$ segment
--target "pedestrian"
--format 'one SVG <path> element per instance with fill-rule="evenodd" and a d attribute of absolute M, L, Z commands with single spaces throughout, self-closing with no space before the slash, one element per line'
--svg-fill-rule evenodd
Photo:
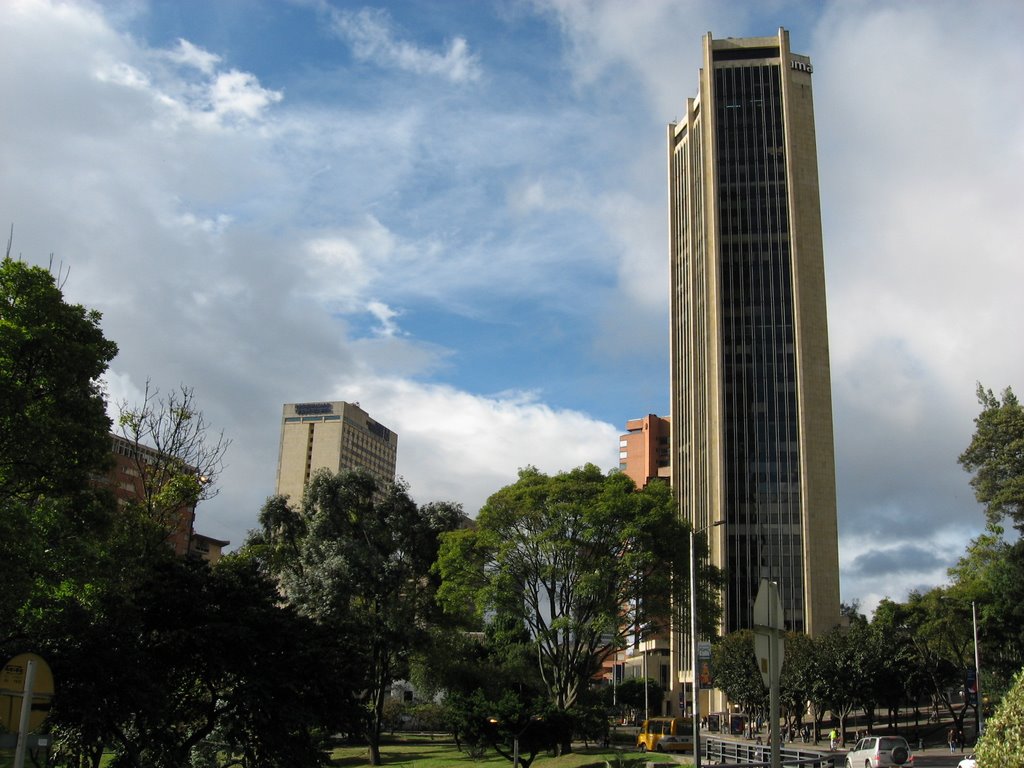
<path fill-rule="evenodd" d="M 838 738 L 838 730 L 834 727 L 829 731 L 830 746 L 830 750 L 834 752 L 837 748 Z"/>
<path fill-rule="evenodd" d="M 957 732 L 955 727 L 950 727 L 947 733 L 947 741 L 949 748 L 950 753 L 954 753 L 956 751 L 957 743 Z"/>

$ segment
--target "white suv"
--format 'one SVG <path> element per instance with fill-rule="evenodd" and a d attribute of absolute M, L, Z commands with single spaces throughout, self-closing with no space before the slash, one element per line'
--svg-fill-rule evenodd
<path fill-rule="evenodd" d="M 895 736 L 869 736 L 859 740 L 856 744 L 847 754 L 845 761 L 846 768 L 889 768 L 893 766 L 901 766 L 905 768 L 914 768 L 914 758 L 907 742 L 903 737 Z"/>

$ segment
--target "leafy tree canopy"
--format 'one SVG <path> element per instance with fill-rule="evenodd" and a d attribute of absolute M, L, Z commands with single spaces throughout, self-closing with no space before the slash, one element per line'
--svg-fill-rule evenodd
<path fill-rule="evenodd" d="M 98 312 L 67 302 L 52 273 L 10 258 L 9 253 L 0 264 L 0 562 L 4 562 L 4 588 L 0 593 L 0 645 L 10 642 L 24 643 L 25 628 L 36 601 L 53 591 L 81 590 L 102 547 L 102 538 L 111 525 L 112 498 L 89 487 L 91 478 L 110 462 L 109 421 L 99 380 L 118 348 L 103 336 Z"/>
<path fill-rule="evenodd" d="M 562 711 L 570 709 L 586 689 L 603 657 L 626 644 L 628 638 L 661 628 L 669 617 L 672 600 L 685 594 L 686 580 L 677 577 L 687 573 L 687 528 L 677 519 L 670 489 L 657 482 L 638 492 L 629 477 L 616 473 L 605 477 L 595 465 L 589 465 L 551 477 L 530 466 L 520 471 L 518 481 L 491 495 L 477 518 L 477 528 L 446 535 L 437 565 L 443 580 L 439 596 L 448 611 L 459 612 L 472 605 L 479 617 L 491 612 L 514 617 L 527 628 L 551 706 Z"/>
<path fill-rule="evenodd" d="M 269 498 L 260 516 L 261 529 L 249 538 L 246 549 L 276 579 L 286 600 L 321 626 L 332 629 L 336 640 L 335 653 L 349 658 L 348 673 L 336 682 L 339 695 L 361 700 L 367 716 L 364 734 L 370 745 L 371 763 L 379 764 L 384 698 L 394 680 L 409 677 L 412 653 L 430 640 L 430 628 L 440 613 L 433 598 L 437 581 L 430 573 L 438 552 L 440 533 L 458 528 L 464 518 L 458 505 L 439 503 L 416 506 L 402 483 L 379 483 L 364 470 L 333 474 L 320 470 L 308 481 L 300 510 L 293 509 L 282 496 Z"/>
<path fill-rule="evenodd" d="M 983 411 L 975 418 L 975 433 L 969 446 L 958 458 L 964 469 L 974 475 L 971 483 L 978 501 L 984 505 L 989 525 L 997 526 L 1005 518 L 1009 518 L 1016 529 L 1024 534 L 1024 408 L 1008 386 L 1000 397 L 978 384 L 977 395 Z"/>
<path fill-rule="evenodd" d="M 753 714 L 761 714 L 767 711 L 768 703 L 768 693 L 757 665 L 753 632 L 749 630 L 742 630 L 723 636 L 713 647 L 713 665 L 716 687 L 723 691 L 731 701 L 738 703 L 745 712 Z"/>
<path fill-rule="evenodd" d="M 986 723 L 985 731 L 976 749 L 976 756 L 979 766 L 1000 766 L 1000 768 L 1024 768 L 1024 690 L 1024 669 L 1017 674 L 1012 686 L 994 714 Z"/>
<path fill-rule="evenodd" d="M 141 497 L 134 503 L 154 525 L 160 544 L 180 525 L 182 510 L 194 510 L 199 502 L 213 498 L 218 492 L 216 482 L 223 468 L 224 456 L 231 442 L 222 433 L 213 434 L 197 404 L 193 388 L 183 385 L 164 396 L 147 380 L 142 401 L 136 404 L 121 402 L 117 431 L 133 450 L 134 468 L 140 480 Z"/>
<path fill-rule="evenodd" d="M 5 504 L 16 499 L 24 502 L 80 490 L 86 485 L 92 473 L 109 463 L 110 445 L 107 436 L 111 428 L 99 379 L 117 352 L 117 346 L 102 335 L 99 312 L 66 302 L 53 274 L 42 268 L 28 266 L 7 256 L 0 263 L 0 503 Z"/>
<path fill-rule="evenodd" d="M 975 607 L 979 637 L 984 659 L 982 666 L 982 691 L 994 697 L 1008 688 L 1015 673 L 1024 666 L 1024 539 L 1011 544 L 1004 539 L 1002 529 L 990 525 L 988 530 L 972 541 L 958 563 L 948 571 L 953 581 L 947 596 L 958 615 L 955 620 L 965 632 L 972 620 L 972 602 Z"/>
<path fill-rule="evenodd" d="M 343 720 L 328 684 L 338 671 L 331 668 L 333 657 L 322 652 L 328 637 L 311 622 L 280 605 L 275 586 L 248 561 L 229 556 L 211 570 L 204 562 L 168 557 L 152 562 L 149 573 L 130 590 L 102 590 L 88 605 L 70 595 L 62 606 L 57 600 L 39 621 L 51 624 L 41 632 L 43 648 L 61 684 L 52 719 L 60 737 L 60 759 L 75 765 L 74 754 L 90 754 L 96 765 L 104 744 L 116 749 L 116 765 L 155 768 L 185 765 L 204 752 L 204 742 L 216 735 L 217 749 L 238 756 L 242 765 L 319 765 L 325 760 L 311 731 L 329 724 L 336 729 Z"/>

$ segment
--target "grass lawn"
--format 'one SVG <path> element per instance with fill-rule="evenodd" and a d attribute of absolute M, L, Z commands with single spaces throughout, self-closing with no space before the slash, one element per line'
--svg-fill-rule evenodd
<path fill-rule="evenodd" d="M 387 739 L 381 746 L 382 765 L 394 768 L 406 766 L 417 768 L 511 768 L 512 762 L 500 756 L 492 748 L 482 759 L 474 760 L 463 752 L 459 752 L 452 741 L 440 738 L 434 740 L 418 739 Z M 561 757 L 552 757 L 542 753 L 532 763 L 531 768 L 604 768 L 608 764 L 613 768 L 641 768 L 648 763 L 672 763 L 670 756 L 653 753 L 642 754 L 630 749 L 579 747 L 575 752 Z M 337 768 L 362 768 L 369 765 L 367 748 L 363 746 L 337 747 L 332 753 L 331 765 Z M 9 752 L 0 751 L 0 768 L 9 768 L 13 763 L 13 749 Z M 106 766 L 112 758 L 112 753 L 106 753 L 100 765 Z"/>
<path fill-rule="evenodd" d="M 457 750 L 451 741 L 405 740 L 384 742 L 381 746 L 381 757 L 382 765 L 391 767 L 404 766 L 419 768 L 446 768 L 451 767 L 474 768 L 511 768 L 511 762 L 491 750 L 480 760 L 474 760 L 465 753 Z M 530 768 L 604 768 L 606 761 L 614 768 L 631 768 L 644 765 L 648 762 L 673 762 L 670 757 L 651 753 L 642 755 L 638 752 L 595 747 L 580 748 L 573 753 L 559 757 L 552 757 L 545 754 L 538 755 Z M 366 746 L 338 747 L 332 754 L 332 765 L 347 768 L 361 768 L 368 765 L 368 752 Z"/>

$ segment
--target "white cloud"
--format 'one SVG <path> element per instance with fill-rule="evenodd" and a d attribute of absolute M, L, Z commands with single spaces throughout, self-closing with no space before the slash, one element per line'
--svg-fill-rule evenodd
<path fill-rule="evenodd" d="M 536 400 L 530 393 L 505 393 L 489 397 L 474 395 L 443 385 L 426 385 L 407 380 L 373 378 L 340 385 L 334 396 L 359 403 L 375 418 L 399 434 L 398 471 L 409 482 L 416 501 L 461 500 L 467 513 L 473 517 L 491 493 L 516 480 L 517 469 L 531 465 L 551 474 L 591 462 L 606 470 L 617 466 L 617 428 L 578 412 L 553 409 Z"/>
<path fill-rule="evenodd" d="M 695 95 L 701 40 L 706 31 L 735 30 L 745 28 L 752 11 L 743 4 L 695 0 L 647 0 L 641 3 L 623 3 L 618 0 L 593 0 L 586 2 L 571 0 L 534 0 L 535 6 L 553 15 L 563 29 L 568 45 L 565 55 L 574 78 L 580 87 L 641 87 L 660 122 L 666 124 L 683 110 L 687 96 Z M 773 34 L 775 29 L 767 29 L 764 34 Z"/>
<path fill-rule="evenodd" d="M 240 116 L 250 120 L 259 118 L 268 105 L 282 100 L 281 92 L 263 88 L 256 77 L 251 74 L 232 69 L 225 73 L 219 73 L 210 85 L 210 101 L 213 112 L 219 117 L 232 116 Z"/>
<path fill-rule="evenodd" d="M 378 322 L 378 326 L 374 330 L 377 335 L 385 337 L 393 337 L 401 333 L 400 329 L 394 319 L 402 313 L 393 309 L 383 302 L 375 301 L 371 301 L 367 303 L 367 310 Z"/>
<path fill-rule="evenodd" d="M 305 266 L 307 291 L 317 299 L 342 311 L 356 311 L 362 305 L 361 298 L 392 260 L 396 248 L 394 236 L 373 217 L 367 217 L 361 226 L 312 239 L 305 243 L 306 262 Z"/>
<path fill-rule="evenodd" d="M 168 51 L 122 48 L 117 52 L 135 61 L 116 58 L 100 47 L 93 56 L 99 61 L 94 74 L 97 80 L 131 89 L 147 95 L 154 111 L 153 119 L 174 127 L 185 124 L 206 128 L 220 128 L 238 121 L 257 121 L 264 118 L 268 107 L 283 100 L 283 92 L 263 87 L 255 75 L 235 69 L 218 71 L 219 56 L 207 52 L 180 38 L 177 48 Z M 187 71 L 161 66 L 162 59 L 184 68 L 198 70 L 201 76 L 197 81 Z"/>
<path fill-rule="evenodd" d="M 382 9 L 364 8 L 356 12 L 342 11 L 332 11 L 332 25 L 337 34 L 352 45 L 353 54 L 360 59 L 418 74 L 438 75 L 456 83 L 471 82 L 480 79 L 480 69 L 477 57 L 469 51 L 468 43 L 461 37 L 455 37 L 448 44 L 447 50 L 441 54 L 419 47 L 407 41 L 396 39 L 396 33 L 389 13 Z"/>
<path fill-rule="evenodd" d="M 167 59 L 177 64 L 192 67 L 207 75 L 212 75 L 221 60 L 220 56 L 205 50 L 184 39 L 179 38 L 177 47 L 166 52 Z"/>
<path fill-rule="evenodd" d="M 138 90 L 145 90 L 151 85 L 148 77 L 137 69 L 124 62 L 114 62 L 96 72 L 96 78 L 102 82 L 108 82 Z"/>
<path fill-rule="evenodd" d="M 120 406 L 125 403 L 132 405 L 142 402 L 144 395 L 144 387 L 140 387 L 129 375 L 120 373 L 109 369 L 104 376 L 102 383 L 107 399 L 107 414 L 110 418 L 116 432 L 118 419 L 120 415 Z"/>

